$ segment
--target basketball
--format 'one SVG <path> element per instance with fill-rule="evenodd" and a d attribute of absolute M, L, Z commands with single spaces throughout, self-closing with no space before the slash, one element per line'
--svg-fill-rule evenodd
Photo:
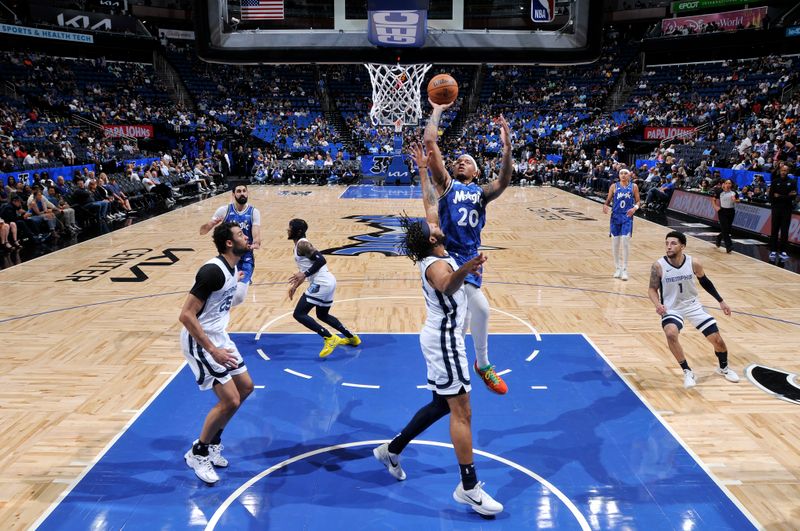
<path fill-rule="evenodd" d="M 430 100 L 437 104 L 448 104 L 454 102 L 458 95 L 458 85 L 455 79 L 448 74 L 438 74 L 429 81 L 427 88 L 427 93 Z"/>

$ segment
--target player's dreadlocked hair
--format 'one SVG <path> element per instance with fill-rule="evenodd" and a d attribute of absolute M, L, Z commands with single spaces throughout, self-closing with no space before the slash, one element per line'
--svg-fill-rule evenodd
<path fill-rule="evenodd" d="M 400 217 L 400 224 L 404 234 L 398 245 L 398 252 L 410 258 L 414 263 L 418 262 L 432 254 L 433 245 L 430 241 L 430 229 L 427 223 L 424 219 L 408 217 L 404 212 Z"/>

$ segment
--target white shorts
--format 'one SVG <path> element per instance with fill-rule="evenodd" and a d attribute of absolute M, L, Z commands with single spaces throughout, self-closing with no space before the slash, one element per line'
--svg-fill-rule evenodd
<path fill-rule="evenodd" d="M 444 332 L 425 326 L 420 333 L 420 343 L 427 367 L 427 388 L 441 395 L 457 395 L 463 386 L 466 392 L 471 392 L 470 374 L 463 336 L 454 330 Z"/>
<path fill-rule="evenodd" d="M 666 314 L 662 317 L 662 328 L 668 324 L 674 324 L 681 330 L 684 324 L 684 319 L 687 320 L 696 328 L 706 336 L 710 335 L 718 331 L 717 323 L 715 319 L 703 309 L 702 305 L 699 302 L 688 307 L 682 308 L 669 309 Z"/>
<path fill-rule="evenodd" d="M 336 279 L 330 274 L 329 276 L 320 278 L 315 278 L 304 293 L 310 303 L 316 306 L 328 307 L 332 306 L 334 299 L 334 294 L 336 286 Z"/>
<path fill-rule="evenodd" d="M 216 362 L 211 355 L 200 346 L 190 335 L 184 327 L 181 332 L 181 344 L 183 352 L 194 374 L 196 382 L 201 390 L 207 390 L 212 388 L 215 381 L 224 384 L 231 380 L 231 377 L 248 371 L 244 361 L 235 344 L 225 332 L 208 335 L 210 341 L 219 348 L 232 349 L 237 361 L 237 367 L 230 370 Z"/>

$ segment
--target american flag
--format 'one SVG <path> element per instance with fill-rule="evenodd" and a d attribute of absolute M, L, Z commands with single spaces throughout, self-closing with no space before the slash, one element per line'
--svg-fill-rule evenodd
<path fill-rule="evenodd" d="M 242 20 L 264 20 L 269 19 L 284 20 L 284 4 L 283 0 L 241 0 L 241 10 Z"/>

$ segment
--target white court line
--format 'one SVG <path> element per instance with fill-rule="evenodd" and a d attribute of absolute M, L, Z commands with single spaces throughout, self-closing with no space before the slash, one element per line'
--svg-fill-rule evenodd
<path fill-rule="evenodd" d="M 254 389 L 265 389 L 265 385 L 254 385 Z"/>
<path fill-rule="evenodd" d="M 312 376 L 302 373 L 293 370 L 285 367 L 284 371 L 290 374 L 307 379 L 311 379 L 313 377 Z"/>
<path fill-rule="evenodd" d="M 210 531 L 214 530 L 220 519 L 231 504 L 256 483 L 270 474 L 296 462 L 326 452 L 358 446 L 371 446 L 389 442 L 389 440 L 369 440 L 341 444 L 321 448 L 291 457 L 261 472 L 247 481 L 239 487 L 224 500 L 208 521 L 204 531 Z M 591 527 L 585 517 L 571 500 L 562 492 L 551 483 L 528 468 L 500 456 L 477 449 L 473 449 L 474 453 L 499 462 L 519 471 L 535 480 L 555 495 L 570 511 L 583 531 L 590 531 Z M 434 441 L 418 440 L 412 440 L 410 444 L 415 444 L 454 449 L 452 444 Z"/>
<path fill-rule="evenodd" d="M 526 359 L 525 361 L 528 362 L 532 361 L 540 352 L 539 350 L 534 350 Z"/>
<path fill-rule="evenodd" d="M 358 388 L 376 389 L 380 389 L 380 385 L 361 384 L 357 384 L 353 383 L 343 382 L 342 385 L 343 386 Z"/>
<path fill-rule="evenodd" d="M 545 390 L 549 388 L 546 386 L 531 386 L 531 389 L 534 390 Z"/>
<path fill-rule="evenodd" d="M 647 401 L 630 382 L 620 374 L 616 367 L 594 343 L 586 334 L 581 334 L 592 347 L 606 362 L 617 374 L 629 388 L 650 411 L 684 449 L 728 497 L 757 530 L 764 528 L 734 495 L 726 488 L 724 483 L 720 482 L 714 475 L 706 464 L 702 462 L 696 453 L 692 450 L 688 446 L 656 410 L 653 409 Z"/>
<path fill-rule="evenodd" d="M 427 389 L 427 385 L 417 385 L 416 388 L 419 389 Z"/>
<path fill-rule="evenodd" d="M 183 361 L 177 369 L 155 393 L 150 398 L 138 412 L 126 424 L 108 443 L 104 449 L 92 460 L 90 465 L 76 478 L 71 482 L 68 480 L 54 479 L 52 483 L 69 483 L 69 485 L 38 519 L 30 528 L 35 529 L 39 527 L 55 509 L 88 473 L 103 457 L 119 439 L 133 424 L 138 418 L 155 400 L 171 382 L 181 371 L 187 362 Z"/>
<path fill-rule="evenodd" d="M 262 349 L 258 348 L 260 349 L 257 349 L 257 352 L 261 358 L 262 357 L 265 361 L 270 361 L 270 358 L 264 353 Z"/>
<path fill-rule="evenodd" d="M 674 414 L 674 411 L 668 410 L 661 410 L 657 411 L 657 413 L 662 416 L 669 416 Z"/>
<path fill-rule="evenodd" d="M 501 376 L 509 373 L 513 371 L 511 369 L 507 369 L 496 373 L 498 376 Z"/>
<path fill-rule="evenodd" d="M 122 410 L 122 413 L 131 414 L 138 414 L 143 410 L 131 409 L 124 409 L 126 410 Z"/>

